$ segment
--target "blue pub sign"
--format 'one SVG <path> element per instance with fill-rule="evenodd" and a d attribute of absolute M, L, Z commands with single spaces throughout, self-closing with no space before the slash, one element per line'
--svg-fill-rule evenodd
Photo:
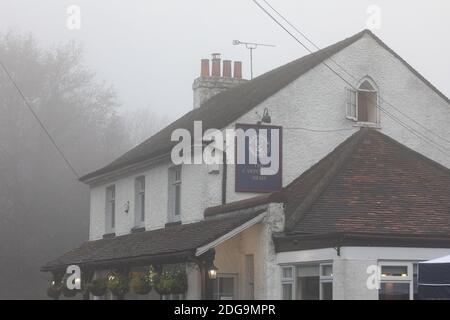
<path fill-rule="evenodd" d="M 236 132 L 235 145 L 235 192 L 267 193 L 281 190 L 282 186 L 282 127 L 269 125 L 255 124 L 236 124 L 235 128 Z"/>

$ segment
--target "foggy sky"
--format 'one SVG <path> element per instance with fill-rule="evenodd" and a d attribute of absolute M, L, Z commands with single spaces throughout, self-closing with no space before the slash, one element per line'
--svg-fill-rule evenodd
<path fill-rule="evenodd" d="M 255 6 L 251 0 L 174 0 L 168 1 L 136 0 L 132 1 L 90 0 L 0 0 L 0 32 L 11 31 L 34 34 L 40 45 L 53 46 L 63 41 L 74 39 L 83 44 L 87 64 L 98 76 L 116 88 L 123 106 L 121 111 L 126 113 L 129 108 L 150 108 L 161 115 L 175 118 L 192 109 L 192 81 L 198 76 L 201 58 L 208 58 L 212 52 L 221 52 L 226 59 L 244 61 L 244 76 L 249 77 L 248 51 L 243 48 L 230 45 L 233 39 L 245 41 L 277 44 L 277 48 L 259 48 L 255 53 L 255 75 L 260 74 L 308 53 L 294 41 Z M 269 0 L 272 4 L 321 47 L 331 44 L 366 28 L 367 6 L 374 4 L 380 6 L 382 13 L 381 29 L 374 32 L 446 95 L 450 95 L 449 71 L 450 67 L 448 34 L 450 30 L 450 2 L 446 0 L 397 0 L 393 1 L 385 0 L 317 0 L 311 1 L 289 0 Z M 67 8 L 71 3 L 81 6 L 81 30 L 69 31 L 66 26 Z"/>

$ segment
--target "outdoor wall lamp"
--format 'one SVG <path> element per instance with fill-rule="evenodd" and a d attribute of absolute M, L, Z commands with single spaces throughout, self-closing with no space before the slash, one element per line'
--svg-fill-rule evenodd
<path fill-rule="evenodd" d="M 271 122 L 271 118 L 269 114 L 268 108 L 265 108 L 263 114 L 261 121 L 262 123 L 266 123 L 270 124 Z"/>
<path fill-rule="evenodd" d="M 217 274 L 218 268 L 213 265 L 208 269 L 208 273 L 209 279 L 213 280 L 217 278 Z"/>
<path fill-rule="evenodd" d="M 272 121 L 272 119 L 269 114 L 269 109 L 267 108 L 265 108 L 262 116 L 260 121 L 258 121 L 258 124 L 265 123 L 271 123 Z M 258 112 L 255 113 L 259 116 Z"/>
<path fill-rule="evenodd" d="M 124 211 L 125 213 L 129 213 L 130 206 L 130 202 L 128 200 L 124 205 Z"/>

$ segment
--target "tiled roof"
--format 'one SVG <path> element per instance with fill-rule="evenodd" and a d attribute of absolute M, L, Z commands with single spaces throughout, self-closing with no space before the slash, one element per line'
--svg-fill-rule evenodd
<path fill-rule="evenodd" d="M 450 235 L 450 170 L 423 156 L 375 130 L 364 129 L 356 133 L 319 163 L 292 184 L 291 191 L 294 195 L 298 192 L 303 201 L 314 192 L 312 202 L 301 210 L 288 207 L 288 234 L 321 234 L 341 232 L 356 233 L 375 233 L 446 236 Z M 315 186 L 311 188 L 307 176 L 316 176 Z M 304 189 L 309 189 L 308 196 L 304 196 Z M 320 183 L 324 183 L 321 188 L 315 188 Z"/>
<path fill-rule="evenodd" d="M 57 259 L 46 264 L 41 270 L 48 271 L 61 269 L 69 265 L 76 265 L 88 267 L 98 267 L 103 265 L 109 267 L 115 265 L 135 263 L 148 263 L 181 262 L 194 257 L 195 249 L 211 242 L 233 230 L 262 213 L 262 211 L 254 211 L 250 213 L 237 215 L 223 215 L 196 223 L 176 225 L 162 229 L 133 233 L 112 238 L 86 242 L 78 248 L 63 255 Z"/>
<path fill-rule="evenodd" d="M 204 130 L 213 128 L 220 129 L 225 127 L 292 82 L 327 59 L 357 41 L 366 34 L 370 35 L 375 41 L 403 63 L 407 68 L 444 100 L 450 103 L 449 98 L 440 91 L 380 39 L 369 30 L 363 30 L 355 35 L 311 54 L 305 56 L 257 77 L 252 80 L 220 93 L 207 101 L 200 107 L 189 112 L 136 147 L 132 149 L 108 165 L 81 178 L 80 181 L 86 181 L 110 172 L 150 159 L 169 153 L 173 145 L 170 139 L 171 133 L 178 128 L 184 128 L 193 131 L 193 121 L 202 121 Z"/>
<path fill-rule="evenodd" d="M 170 139 L 172 133 L 175 129 L 182 128 L 187 129 L 193 132 L 194 121 L 202 121 L 203 130 L 214 128 L 221 129 L 237 119 L 305 73 L 336 53 L 355 42 L 367 33 L 372 34 L 369 30 L 365 30 L 353 36 L 316 52 L 291 62 L 235 87 L 221 93 L 208 100 L 200 107 L 189 112 L 144 142 L 123 155 L 105 167 L 82 177 L 82 182 L 109 172 L 118 169 L 170 152 L 173 144 Z"/>

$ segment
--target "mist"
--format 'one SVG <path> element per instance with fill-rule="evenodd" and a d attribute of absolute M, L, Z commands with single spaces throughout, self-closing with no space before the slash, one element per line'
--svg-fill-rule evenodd
<path fill-rule="evenodd" d="M 249 54 L 245 47 L 232 45 L 233 40 L 268 43 L 276 47 L 259 47 L 254 54 L 254 72 L 256 76 L 304 55 L 308 52 L 276 25 L 249 0 L 145 1 L 81 1 L 41 0 L 38 5 L 32 0 L 0 0 L 0 58 L 73 168 L 69 167 L 27 107 L 8 76 L 0 69 L 0 299 L 45 299 L 49 275 L 39 271 L 43 264 L 87 240 L 89 231 L 89 188 L 78 181 L 79 177 L 110 162 L 192 108 L 192 83 L 199 73 L 201 58 L 208 58 L 212 52 L 220 52 L 225 59 L 244 61 L 244 77 L 250 77 Z M 373 31 L 445 94 L 450 96 L 450 84 L 446 79 L 450 69 L 448 32 L 450 3 L 446 0 L 418 1 L 394 1 L 380 0 L 375 2 L 381 9 L 381 28 Z M 367 9 L 374 1 L 317 1 L 273 0 L 272 4 L 321 47 L 331 44 L 366 28 Z M 67 27 L 67 7 L 76 4 L 81 10 L 81 27 L 73 30 Z"/>

